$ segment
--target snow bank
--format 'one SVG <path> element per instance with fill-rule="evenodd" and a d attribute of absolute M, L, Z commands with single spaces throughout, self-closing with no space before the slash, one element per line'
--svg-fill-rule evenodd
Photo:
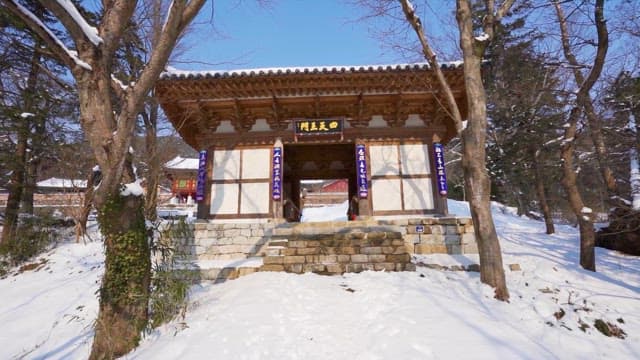
<path fill-rule="evenodd" d="M 544 223 L 516 216 L 510 207 L 493 204 L 493 215 L 502 246 L 508 286 L 511 294 L 510 304 L 494 301 L 492 289 L 480 283 L 479 273 L 434 270 L 419 266 L 416 272 L 367 272 L 330 277 L 312 274 L 257 273 L 220 284 L 205 283 L 192 288 L 191 301 L 185 318 L 166 325 L 146 336 L 139 348 L 125 358 L 132 359 L 431 359 L 469 358 L 480 359 L 638 359 L 640 354 L 640 264 L 637 257 L 626 256 L 604 249 L 597 249 L 597 274 L 578 268 L 578 233 L 574 227 L 557 225 L 557 234 L 546 236 Z M 0 354 L 2 358 L 79 359 L 88 357 L 92 336 L 91 327 L 97 313 L 96 291 L 102 271 L 102 245 L 96 241 L 86 244 L 66 243 L 43 257 L 48 261 L 39 271 L 32 271 L 0 280 L 3 308 L 0 312 Z M 421 256 L 425 263 L 468 264 L 477 262 L 477 255 L 440 255 Z M 592 326 L 597 318 L 619 326 L 627 333 L 626 339 L 604 337 Z M 467 203 L 449 201 L 449 212 L 466 215 Z M 519 264 L 521 271 L 508 271 L 508 264 Z M 590 326 L 580 331 L 581 322 Z"/>

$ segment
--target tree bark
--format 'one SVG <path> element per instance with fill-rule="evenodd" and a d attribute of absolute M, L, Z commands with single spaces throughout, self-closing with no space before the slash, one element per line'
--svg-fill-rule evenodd
<path fill-rule="evenodd" d="M 496 13 L 492 1 L 487 2 L 484 30 L 488 37 L 482 41 L 475 41 L 473 35 L 472 12 L 469 0 L 456 0 L 457 10 L 456 14 L 460 35 L 461 48 L 463 53 L 465 84 L 468 112 L 468 126 L 462 133 L 462 163 L 465 181 L 465 193 L 468 198 L 480 255 L 480 265 L 481 281 L 495 288 L 495 298 L 504 301 L 508 301 L 509 296 L 504 273 L 500 246 L 490 208 L 490 181 L 486 167 L 486 155 L 485 151 L 487 120 L 486 107 L 486 96 L 481 75 L 481 60 L 487 45 L 493 35 L 493 26 L 506 14 L 514 0 L 506 0 Z M 439 65 L 426 40 L 421 23 L 412 6 L 405 0 L 399 0 L 406 18 L 416 33 L 421 43 L 424 55 L 438 75 Z M 462 130 L 462 121 L 459 109 L 445 78 L 437 76 L 441 89 L 446 95 L 449 114 L 453 119 L 458 130 Z"/>
<path fill-rule="evenodd" d="M 27 142 L 27 130 L 25 125 L 26 119 L 22 119 L 25 120 L 18 125 L 18 130 L 15 157 L 13 163 L 12 174 L 8 186 L 9 192 L 5 209 L 5 217 L 2 232 L 1 244 L 5 245 L 16 240 L 15 238 L 18 226 L 18 215 L 24 186 L 25 172 L 25 165 Z"/>
<path fill-rule="evenodd" d="M 143 211 L 143 198 L 136 196 L 123 197 L 118 194 L 110 198 L 101 206 L 98 217 L 105 243 L 106 254 L 105 263 L 105 270 L 100 291 L 99 315 L 96 322 L 95 333 L 90 359 L 111 359 L 125 355 L 137 346 L 148 321 L 148 305 L 151 265 L 149 244 L 147 236 Z"/>
<path fill-rule="evenodd" d="M 541 166 L 539 156 L 540 151 L 536 149 L 532 149 L 532 155 L 534 171 L 535 181 L 536 194 L 538 199 L 539 206 L 544 218 L 546 229 L 546 234 L 551 234 L 555 233 L 555 229 L 551 212 L 550 208 L 548 204 Z"/>
<path fill-rule="evenodd" d="M 462 164 L 464 171 L 466 193 L 469 199 L 471 213 L 475 226 L 475 234 L 479 249 L 481 281 L 495 288 L 495 297 L 506 302 L 509 298 L 504 272 L 500 246 L 494 224 L 490 207 L 490 181 L 486 168 L 486 154 L 485 150 L 487 122 L 486 105 L 486 96 L 481 75 L 481 52 L 474 42 L 470 3 L 466 0 L 457 0 L 456 18 L 460 32 L 460 45 L 463 52 L 465 81 L 468 111 L 468 127 L 462 132 L 463 144 L 463 155 Z"/>
<path fill-rule="evenodd" d="M 15 158 L 13 164 L 12 173 L 9 184 L 9 192 L 7 202 L 5 209 L 5 217 L 0 244 L 6 244 L 15 240 L 15 237 L 18 226 L 18 214 L 24 191 L 27 161 L 27 153 L 29 133 L 33 115 L 27 115 L 17 119 L 17 138 Z M 30 63 L 30 67 L 26 85 L 22 92 L 23 106 L 24 113 L 33 114 L 34 99 L 41 60 L 41 55 L 39 49 L 41 45 L 40 41 L 35 41 L 33 52 Z"/>
<path fill-rule="evenodd" d="M 148 102 L 149 107 L 148 112 L 143 118 L 145 123 L 145 150 L 148 166 L 146 177 L 147 186 L 145 200 L 145 214 L 148 220 L 157 220 L 157 212 L 158 188 L 160 176 L 160 161 L 157 146 L 157 129 L 159 104 L 152 95 Z"/>
<path fill-rule="evenodd" d="M 580 65 L 570 45 L 567 20 L 558 1 L 554 0 L 554 4 L 560 28 L 562 46 L 565 58 L 572 67 L 575 81 L 579 89 L 576 95 L 576 102 L 581 106 L 588 121 L 591 139 L 594 146 L 597 161 L 603 181 L 609 196 L 608 202 L 617 206 L 619 202 L 614 200 L 619 194 L 616 180 L 612 170 L 607 164 L 608 152 L 603 138 L 601 121 L 595 111 L 592 98 L 589 93 L 595 82 L 602 72 L 608 49 L 608 32 L 604 15 L 604 0 L 596 0 L 594 8 L 594 16 L 598 40 L 594 61 L 589 73 L 585 78 L 580 69 Z"/>
<path fill-rule="evenodd" d="M 577 125 L 580 114 L 580 108 L 574 107 L 570 114 L 569 125 L 565 130 L 564 139 L 561 148 L 561 154 L 563 170 L 563 175 L 562 184 L 567 195 L 570 206 L 577 218 L 580 232 L 580 264 L 585 270 L 596 271 L 595 258 L 595 233 L 590 212 L 585 212 L 585 206 L 577 185 L 577 176 L 573 164 L 574 148 L 577 132 Z"/>

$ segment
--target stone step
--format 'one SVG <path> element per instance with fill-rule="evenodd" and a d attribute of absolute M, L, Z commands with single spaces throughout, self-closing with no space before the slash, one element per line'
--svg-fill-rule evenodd
<path fill-rule="evenodd" d="M 287 247 L 289 242 L 288 239 L 273 239 L 268 242 L 268 246 L 269 248 L 278 247 L 282 248 L 283 247 Z"/>
<path fill-rule="evenodd" d="M 185 260 L 177 265 L 176 273 L 183 278 L 193 282 L 205 281 L 211 281 L 218 283 L 228 280 L 232 280 L 242 276 L 248 275 L 259 271 L 263 264 L 263 257 L 252 257 L 250 258 L 243 258 L 224 260 L 205 260 L 191 261 Z"/>

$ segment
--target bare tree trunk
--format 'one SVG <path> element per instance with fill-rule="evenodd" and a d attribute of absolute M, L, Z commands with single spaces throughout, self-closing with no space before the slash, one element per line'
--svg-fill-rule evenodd
<path fill-rule="evenodd" d="M 106 246 L 105 271 L 100 290 L 100 299 L 99 314 L 96 323 L 94 340 L 90 359 L 111 359 L 125 355 L 139 344 L 141 334 L 145 328 L 148 318 L 147 308 L 148 304 L 151 265 L 143 211 L 143 199 L 138 196 L 121 197 L 119 193 L 110 199 L 100 208 L 99 219 Z"/>
<path fill-rule="evenodd" d="M 87 184 L 85 192 L 83 198 L 83 203 L 78 217 L 75 224 L 76 242 L 80 242 L 80 239 L 86 235 L 87 231 L 87 225 L 88 217 L 93 207 L 94 182 L 96 175 L 94 171 L 87 177 Z"/>
<path fill-rule="evenodd" d="M 539 157 L 540 151 L 532 148 L 532 155 L 534 170 L 536 194 L 538 199 L 539 206 L 544 218 L 546 229 L 546 234 L 551 234 L 555 233 L 555 229 L 551 212 L 550 208 L 548 204 L 541 166 Z"/>
<path fill-rule="evenodd" d="M 158 189 L 160 174 L 160 166 L 159 155 L 157 147 L 157 129 L 159 105 L 154 96 L 148 100 L 149 104 L 149 111 L 147 115 L 143 117 L 145 124 L 145 135 L 146 155 L 148 163 L 148 168 L 146 176 L 147 184 L 147 190 L 145 200 L 145 216 L 150 220 L 157 220 L 157 211 Z"/>
<path fill-rule="evenodd" d="M 593 65 L 587 77 L 583 75 L 580 69 L 580 64 L 574 54 L 570 43 L 567 19 L 564 14 L 558 0 L 554 0 L 554 4 L 560 27 L 562 45 L 565 58 L 572 67 L 575 81 L 580 88 L 577 93 L 576 100 L 578 104 L 582 107 L 588 121 L 591 138 L 594 146 L 597 161 L 603 181 L 606 187 L 609 197 L 608 202 L 615 205 L 619 203 L 613 199 L 619 195 L 616 179 L 606 160 L 609 156 L 603 137 L 601 127 L 601 121 L 596 113 L 593 105 L 593 101 L 589 93 L 596 80 L 600 75 L 604 64 L 608 49 L 608 32 L 604 15 L 604 0 L 597 0 L 594 7 L 594 16 L 598 40 L 596 52 Z"/>
<path fill-rule="evenodd" d="M 14 242 L 18 225 L 18 214 L 24 186 L 25 170 L 25 163 L 27 143 L 27 138 L 25 126 L 26 119 L 23 119 L 23 123 L 19 123 L 15 157 L 13 163 L 12 174 L 8 186 L 9 192 L 5 209 L 5 216 L 2 234 L 1 244 L 6 244 Z"/>
<path fill-rule="evenodd" d="M 26 115 L 18 119 L 16 151 L 13 166 L 12 173 L 9 184 L 9 193 L 5 210 L 5 219 L 0 244 L 4 244 L 14 241 L 18 225 L 18 214 L 24 190 L 27 159 L 27 152 L 30 124 L 32 122 L 34 98 L 41 58 L 39 50 L 41 43 L 37 40 L 34 45 L 29 72 L 25 89 L 22 90 L 23 108 Z"/>
<path fill-rule="evenodd" d="M 509 293 L 506 284 L 500 246 L 490 208 L 490 180 L 487 173 L 485 147 L 487 122 L 485 90 L 482 81 L 480 63 L 488 42 L 493 38 L 493 27 L 506 13 L 513 4 L 513 0 L 506 0 L 497 12 L 494 12 L 494 2 L 486 2 L 487 6 L 484 27 L 487 38 L 476 42 L 473 35 L 472 12 L 469 0 L 456 0 L 457 10 L 456 14 L 460 35 L 460 45 L 463 53 L 465 82 L 468 112 L 468 127 L 462 131 L 462 163 L 465 181 L 465 195 L 469 200 L 471 213 L 480 255 L 480 263 L 481 281 L 495 288 L 495 298 L 504 301 L 509 300 Z M 406 0 L 399 0 L 406 18 L 416 33 L 422 46 L 424 56 L 433 68 L 446 100 L 449 112 L 459 132 L 462 128 L 462 120 L 459 109 L 451 90 L 441 73 L 437 60 L 426 39 L 421 22 L 415 13 L 413 6 Z"/>
<path fill-rule="evenodd" d="M 509 299 L 509 293 L 507 289 L 500 246 L 494 224 L 490 207 L 490 181 L 486 168 L 486 155 L 485 151 L 487 122 L 486 105 L 486 97 L 481 74 L 481 60 L 484 50 L 476 52 L 478 48 L 474 42 L 470 2 L 466 0 L 457 0 L 456 18 L 460 32 L 460 42 L 464 60 L 465 86 L 467 95 L 468 117 L 468 127 L 462 132 L 463 144 L 463 164 L 466 191 L 468 195 L 471 212 L 475 225 L 475 233 L 479 249 L 481 273 L 481 281 L 495 288 L 495 298 L 505 301 Z"/>
<path fill-rule="evenodd" d="M 20 212 L 26 214 L 34 215 L 34 195 L 36 186 L 37 170 L 37 164 L 32 158 L 31 160 L 27 160 L 24 183 L 23 194 L 21 200 Z"/>
<path fill-rule="evenodd" d="M 132 21 L 138 1 L 103 1 L 102 17 L 97 22 L 94 33 L 81 17 L 70 16 L 69 8 L 74 6 L 71 2 L 43 1 L 42 4 L 58 22 L 56 27 L 65 30 L 75 45 L 77 51 L 71 52 L 57 36 L 36 16 L 16 0 L 0 0 L 2 7 L 21 19 L 71 71 L 78 90 L 82 128 L 102 172 L 102 179 L 94 195 L 94 203 L 99 212 L 98 218 L 101 230 L 105 237 L 106 265 L 100 292 L 100 309 L 90 359 L 104 359 L 124 355 L 135 347 L 147 322 L 147 310 L 149 298 L 150 252 L 144 218 L 144 199 L 135 191 L 129 194 L 121 190 L 123 185 L 133 181 L 129 150 L 134 133 L 137 117 L 143 107 L 145 99 L 163 70 L 178 38 L 204 5 L 205 0 L 174 0 L 168 8 L 156 45 L 150 52 L 148 61 L 138 73 L 134 82 L 125 87 L 115 77 L 112 67 L 116 52 L 122 45 L 125 33 Z"/>
<path fill-rule="evenodd" d="M 579 88 L 576 97 L 576 105 L 570 113 L 568 125 L 565 129 L 564 137 L 561 149 L 561 155 L 563 162 L 563 178 L 562 182 L 568 197 L 569 203 L 577 219 L 580 229 L 580 265 L 587 270 L 596 271 L 595 258 L 595 234 L 591 212 L 585 206 L 578 189 L 576 175 L 573 165 L 574 145 L 577 134 L 577 123 L 583 110 L 589 121 L 589 126 L 593 133 L 600 134 L 600 124 L 593 110 L 592 102 L 589 93 L 602 71 L 608 47 L 608 35 L 604 13 L 604 0 L 595 0 L 594 15 L 598 37 L 598 44 L 593 66 L 585 78 L 576 66 L 574 70 L 574 77 Z M 563 48 L 566 57 L 570 64 L 579 65 L 571 49 L 570 45 L 567 20 L 558 0 L 553 0 L 560 28 Z M 611 171 L 601 167 L 601 172 L 610 197 L 608 201 L 612 201 L 611 194 L 617 194 L 615 179 L 607 179 L 607 175 Z M 599 148 L 597 139 L 593 137 L 599 161 L 602 165 L 607 153 L 598 153 L 605 150 L 604 145 Z"/>
<path fill-rule="evenodd" d="M 577 185 L 577 178 L 573 163 L 575 138 L 577 134 L 577 123 L 580 116 L 580 108 L 574 107 L 570 114 L 569 126 L 565 130 L 564 139 L 561 148 L 561 154 L 563 170 L 563 175 L 562 184 L 566 192 L 570 206 L 577 218 L 580 232 L 580 265 L 587 270 L 596 271 L 595 260 L 595 234 L 590 212 L 586 210 Z"/>

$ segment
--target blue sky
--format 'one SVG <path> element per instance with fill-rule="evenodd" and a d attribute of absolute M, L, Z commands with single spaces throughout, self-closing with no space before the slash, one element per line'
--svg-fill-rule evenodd
<path fill-rule="evenodd" d="M 275 0 L 269 8 L 261 7 L 256 1 L 248 0 L 240 1 L 216 1 L 212 24 L 211 7 L 206 7 L 199 16 L 198 34 L 190 39 L 190 49 L 181 58 L 193 60 L 212 64 L 174 64 L 176 68 L 197 70 L 212 69 L 229 69 L 271 67 L 386 64 L 404 61 L 399 55 L 381 47 L 380 43 L 368 30 L 372 22 L 357 21 L 362 16 L 361 9 L 338 0 Z"/>

